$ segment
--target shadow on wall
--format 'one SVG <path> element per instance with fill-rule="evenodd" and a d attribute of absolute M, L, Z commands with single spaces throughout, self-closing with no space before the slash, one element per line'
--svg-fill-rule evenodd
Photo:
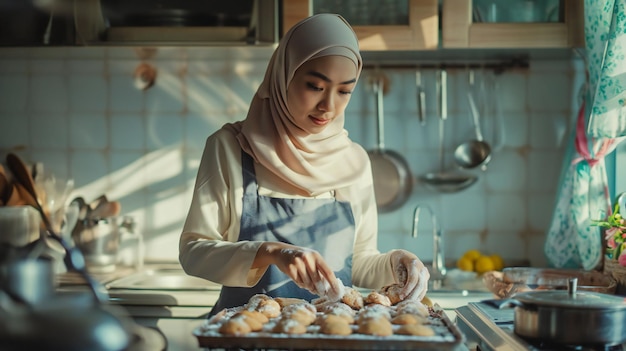
<path fill-rule="evenodd" d="M 191 200 L 191 193 L 195 179 L 198 160 L 194 159 L 188 159 L 179 145 L 165 147 L 150 153 L 90 183 L 80 186 L 73 191 L 72 196 L 83 196 L 87 201 L 105 193 L 109 199 L 114 199 L 121 202 L 122 207 L 122 215 L 131 215 L 137 220 L 146 240 L 152 239 L 181 230 L 188 207 Z"/>
<path fill-rule="evenodd" d="M 16 152 L 27 162 L 41 162 L 57 176 L 75 178 L 77 188 L 70 194 L 69 201 L 79 195 L 90 201 L 105 193 L 109 199 L 120 201 L 123 215 L 131 215 L 135 218 L 148 244 L 151 239 L 171 243 L 182 229 L 191 199 L 199 161 L 207 137 L 225 123 L 236 121 L 245 117 L 250 101 L 262 79 L 268 59 L 238 59 L 230 61 L 213 59 L 205 60 L 174 60 L 174 65 L 168 65 L 171 61 L 153 60 L 153 64 L 159 71 L 158 79 L 152 87 L 138 94 L 131 87 L 129 91 L 113 83 L 121 81 L 110 78 L 121 74 L 117 69 L 107 73 L 102 83 L 94 76 L 94 84 L 85 88 L 104 91 L 88 91 L 90 96 L 107 99 L 109 104 L 104 111 L 88 112 L 89 118 L 83 118 L 78 125 L 71 125 L 72 119 L 64 116 L 83 115 L 79 110 L 85 106 L 58 101 L 59 106 L 28 106 L 24 112 L 26 126 L 25 131 L 5 140 L 20 140 L 0 147 L 0 153 Z M 58 128 L 48 128 L 35 121 L 32 111 L 55 110 L 65 111 L 52 116 L 59 119 Z M 77 93 L 61 78 L 62 72 L 51 72 L 52 80 L 61 82 L 60 90 L 67 90 L 69 94 Z M 14 112 L 0 108 L 0 119 L 13 118 Z M 36 91 L 26 89 L 15 91 L 26 95 L 23 100 L 28 100 Z M 15 79 L 24 81 L 25 86 L 34 77 L 18 74 Z M 44 130 L 46 135 L 47 144 L 35 140 Z M 117 141 L 136 136 L 133 142 L 119 145 Z M 118 89 L 115 100 L 110 97 L 112 89 Z M 0 137 L 7 136 L 8 130 L 1 130 Z M 124 61 L 113 62 L 124 68 Z"/>

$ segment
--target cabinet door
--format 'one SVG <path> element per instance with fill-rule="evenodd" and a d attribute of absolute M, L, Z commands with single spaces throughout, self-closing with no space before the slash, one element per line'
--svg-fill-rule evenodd
<path fill-rule="evenodd" d="M 438 46 L 438 0 L 410 0 L 400 1 L 362 0 L 358 1 L 350 0 L 284 0 L 283 5 L 283 34 L 297 22 L 313 14 L 330 12 L 340 14 L 351 24 L 359 39 L 360 49 L 364 51 L 409 50 L 435 50 Z"/>
<path fill-rule="evenodd" d="M 560 0 L 556 22 L 541 22 L 537 21 L 525 22 L 512 22 L 524 14 L 523 10 L 518 12 L 513 6 L 524 2 L 518 0 L 506 2 L 502 13 L 509 9 L 511 21 L 491 22 L 493 15 L 478 11 L 474 6 L 476 0 L 443 0 L 442 15 L 442 47 L 447 48 L 571 48 L 584 46 L 584 19 L 583 0 Z M 494 3 L 505 3 L 501 1 L 491 1 L 492 8 L 496 9 Z M 472 21 L 479 17 L 483 17 L 483 22 Z"/>

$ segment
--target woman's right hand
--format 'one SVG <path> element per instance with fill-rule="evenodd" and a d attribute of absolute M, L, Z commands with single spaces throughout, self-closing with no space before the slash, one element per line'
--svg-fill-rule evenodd
<path fill-rule="evenodd" d="M 288 276 L 300 287 L 308 290 L 314 294 L 322 296 L 329 294 L 325 287 L 329 287 L 330 292 L 339 292 L 341 288 L 332 270 L 327 264 L 323 258 L 317 251 L 288 244 L 279 242 L 265 242 L 260 247 L 254 262 L 253 268 L 258 268 L 274 264 L 277 268 Z"/>
<path fill-rule="evenodd" d="M 400 299 L 404 299 L 421 301 L 426 294 L 428 287 L 428 281 L 430 277 L 428 270 L 420 259 L 414 254 L 405 250 L 399 249 L 391 251 L 391 264 L 396 282 L 402 286 Z"/>

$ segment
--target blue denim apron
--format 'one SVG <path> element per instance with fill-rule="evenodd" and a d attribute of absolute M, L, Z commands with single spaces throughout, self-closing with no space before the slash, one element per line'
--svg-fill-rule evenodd
<path fill-rule="evenodd" d="M 319 199 L 294 199 L 276 198 L 259 195 L 253 160 L 251 156 L 242 151 L 242 167 L 244 191 L 239 241 L 266 241 L 283 242 L 316 250 L 322 255 L 330 267 L 345 286 L 351 286 L 352 255 L 355 232 L 354 218 L 349 202 L 338 202 L 335 198 Z M 309 301 L 317 296 L 299 287 L 285 274 L 272 264 L 257 284 L 249 288 L 223 286 L 219 298 L 210 314 L 211 316 L 223 309 L 243 305 L 255 294 L 264 294 L 274 297 L 290 297 L 301 298 Z"/>

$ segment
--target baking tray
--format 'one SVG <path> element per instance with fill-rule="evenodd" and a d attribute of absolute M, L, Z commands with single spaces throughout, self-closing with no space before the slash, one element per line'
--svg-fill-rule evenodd
<path fill-rule="evenodd" d="M 197 338 L 199 346 L 209 350 L 214 349 L 226 349 L 230 348 L 252 350 L 264 349 L 281 350 L 406 350 L 462 350 L 465 338 L 456 325 L 453 324 L 442 309 L 435 305 L 428 318 L 431 326 L 436 332 L 436 336 L 408 336 L 404 335 L 376 336 L 353 333 L 347 336 L 328 335 L 317 332 L 318 326 L 312 325 L 308 327 L 307 333 L 298 335 L 275 333 L 263 331 L 259 332 L 252 332 L 242 336 L 229 336 L 220 334 L 217 327 L 206 323 L 193 330 L 193 335 Z"/>

